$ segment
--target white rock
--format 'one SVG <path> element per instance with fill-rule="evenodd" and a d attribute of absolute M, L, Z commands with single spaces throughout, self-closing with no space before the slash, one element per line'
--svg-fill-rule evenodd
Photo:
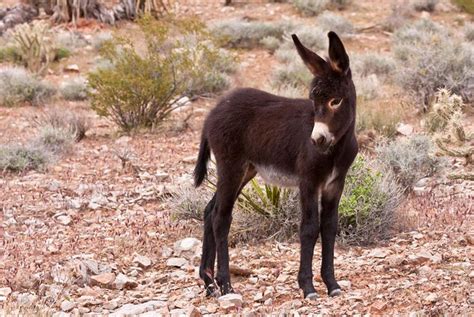
<path fill-rule="evenodd" d="M 6 297 L 10 294 L 12 293 L 12 289 L 9 287 L 3 287 L 5 288 L 0 288 L 0 296 L 4 296 Z"/>
<path fill-rule="evenodd" d="M 167 266 L 175 267 L 179 267 L 180 268 L 188 264 L 188 262 L 187 260 L 183 258 L 179 258 L 173 257 L 174 258 L 169 258 L 166 263 Z"/>
<path fill-rule="evenodd" d="M 138 285 L 138 283 L 134 280 L 121 273 L 119 273 L 116 277 L 113 284 L 114 284 L 114 288 L 121 290 L 124 289 L 132 289 L 137 287 Z"/>
<path fill-rule="evenodd" d="M 429 293 L 425 296 L 424 300 L 427 302 L 433 303 L 437 301 L 438 299 L 438 298 L 437 294 L 433 293 Z"/>
<path fill-rule="evenodd" d="M 57 215 L 56 220 L 63 225 L 67 226 L 68 225 L 71 223 L 72 219 L 69 215 L 67 215 L 63 214 L 58 216 Z"/>
<path fill-rule="evenodd" d="M 79 67 L 77 64 L 69 64 L 71 65 L 67 65 L 64 69 L 65 71 L 70 72 L 80 72 Z"/>
<path fill-rule="evenodd" d="M 144 268 L 148 268 L 151 266 L 152 262 L 148 257 L 137 254 L 134 258 L 133 261 L 133 263 L 135 263 L 140 267 Z"/>
<path fill-rule="evenodd" d="M 380 258 L 384 258 L 390 254 L 390 251 L 386 249 L 384 249 L 376 248 L 370 252 L 369 257 Z"/>
<path fill-rule="evenodd" d="M 191 237 L 177 241 L 174 245 L 174 252 L 176 256 L 180 256 L 183 254 L 190 256 L 192 256 L 199 252 L 201 245 L 201 241 L 195 238 Z"/>
<path fill-rule="evenodd" d="M 68 300 L 64 300 L 61 304 L 61 310 L 65 312 L 71 311 L 72 309 L 76 307 L 76 305 L 75 303 Z"/>
<path fill-rule="evenodd" d="M 145 313 L 151 311 L 155 310 L 158 308 L 167 306 L 166 302 L 162 301 L 150 301 L 145 303 L 134 305 L 136 304 L 127 304 L 121 307 L 113 313 L 108 316 L 113 317 L 119 317 L 132 316 Z"/>
<path fill-rule="evenodd" d="M 338 284 L 344 289 L 350 289 L 351 287 L 351 282 L 347 280 L 342 280 L 338 281 Z"/>
<path fill-rule="evenodd" d="M 399 123 L 396 128 L 396 131 L 401 134 L 405 136 L 408 136 L 412 134 L 414 130 L 413 126 L 409 124 Z"/>
<path fill-rule="evenodd" d="M 7 297 L 5 296 L 0 296 L 0 302 L 3 302 L 7 300 Z M 0 311 L 1 313 L 1 309 Z"/>
<path fill-rule="evenodd" d="M 225 309 L 234 308 L 239 308 L 242 306 L 243 300 L 241 295 L 237 294 L 228 294 L 218 298 L 218 302 L 219 302 L 221 308 Z"/>

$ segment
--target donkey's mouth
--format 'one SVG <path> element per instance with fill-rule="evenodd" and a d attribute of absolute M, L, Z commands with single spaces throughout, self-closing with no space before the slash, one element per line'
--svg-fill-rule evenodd
<path fill-rule="evenodd" d="M 318 152 L 325 155 L 330 154 L 334 146 L 335 145 L 331 143 L 326 145 L 327 144 L 318 144 L 313 138 L 312 141 L 313 145 L 317 148 Z"/>

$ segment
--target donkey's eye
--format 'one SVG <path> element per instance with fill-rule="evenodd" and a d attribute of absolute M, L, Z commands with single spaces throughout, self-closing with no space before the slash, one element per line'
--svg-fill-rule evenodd
<path fill-rule="evenodd" d="M 334 109 L 336 109 L 342 104 L 343 98 L 334 98 L 330 100 L 329 105 Z"/>

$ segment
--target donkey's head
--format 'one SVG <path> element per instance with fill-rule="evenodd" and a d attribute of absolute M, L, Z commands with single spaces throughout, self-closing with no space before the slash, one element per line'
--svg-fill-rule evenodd
<path fill-rule="evenodd" d="M 316 116 L 316 120 L 312 135 L 313 139 L 320 148 L 324 151 L 335 145 L 348 130 L 350 128 L 354 126 L 355 115 L 356 95 L 349 63 L 349 58 L 342 42 L 337 35 L 332 31 L 328 33 L 329 41 L 329 57 L 326 61 L 314 52 L 306 47 L 301 43 L 296 35 L 292 35 L 293 40 L 298 52 L 305 64 L 314 76 L 311 84 L 309 97 L 313 100 Z"/>

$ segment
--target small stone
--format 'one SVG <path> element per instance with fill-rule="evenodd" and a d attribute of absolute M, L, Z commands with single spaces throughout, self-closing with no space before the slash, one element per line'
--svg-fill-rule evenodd
<path fill-rule="evenodd" d="M 2 296 L 6 297 L 10 294 L 12 293 L 12 289 L 9 287 L 3 287 L 5 288 L 0 288 L 0 296 Z"/>
<path fill-rule="evenodd" d="M 390 253 L 390 251 L 385 249 L 376 248 L 370 252 L 369 257 L 379 258 L 383 258 L 387 257 Z"/>
<path fill-rule="evenodd" d="M 134 280 L 121 273 L 119 273 L 115 279 L 113 283 L 115 288 L 120 290 L 125 289 L 133 289 L 137 287 L 138 285 L 138 283 Z"/>
<path fill-rule="evenodd" d="M 289 276 L 290 275 L 284 274 L 280 274 L 277 279 L 277 282 L 285 283 L 288 280 Z"/>
<path fill-rule="evenodd" d="M 217 305 L 213 303 L 206 305 L 206 310 L 210 313 L 212 314 L 217 312 L 218 308 L 219 308 L 218 305 Z"/>
<path fill-rule="evenodd" d="M 76 307 L 76 305 L 75 303 L 68 300 L 64 300 L 61 304 L 61 310 L 65 312 L 71 311 L 72 309 Z"/>
<path fill-rule="evenodd" d="M 438 298 L 437 294 L 433 293 L 428 293 L 426 297 L 425 295 L 424 301 L 425 299 L 425 302 L 432 303 L 436 302 L 438 299 Z"/>
<path fill-rule="evenodd" d="M 219 302 L 221 308 L 226 309 L 235 308 L 239 308 L 242 306 L 243 300 L 241 295 L 237 294 L 228 294 L 222 296 L 218 298 L 218 302 Z"/>
<path fill-rule="evenodd" d="M 257 292 L 254 297 L 254 301 L 257 302 L 263 302 L 264 300 L 263 293 L 261 292 Z"/>
<path fill-rule="evenodd" d="M 394 267 L 401 265 L 405 260 L 405 257 L 402 256 L 397 254 L 395 254 L 387 257 L 387 260 L 390 265 Z"/>
<path fill-rule="evenodd" d="M 370 307 L 370 311 L 377 312 L 383 312 L 387 307 L 387 303 L 379 300 L 376 300 Z"/>
<path fill-rule="evenodd" d="M 186 310 L 181 308 L 176 308 L 178 309 L 172 309 L 170 312 L 170 316 L 173 317 L 178 317 L 185 316 L 186 314 Z"/>
<path fill-rule="evenodd" d="M 428 276 L 432 274 L 433 270 L 428 266 L 425 265 L 418 268 L 418 273 L 422 276 Z"/>
<path fill-rule="evenodd" d="M 57 222 L 58 221 L 61 224 L 66 226 L 70 224 L 72 220 L 70 216 L 65 214 L 58 215 L 60 216 L 55 217 Z"/>
<path fill-rule="evenodd" d="M 182 258 L 176 258 L 172 257 L 174 258 L 169 258 L 166 263 L 167 266 L 175 267 L 179 267 L 180 268 L 189 263 L 188 262 L 186 259 Z"/>
<path fill-rule="evenodd" d="M 400 134 L 406 136 L 408 136 L 412 134 L 414 130 L 413 126 L 409 124 L 399 123 L 396 128 L 396 131 Z"/>
<path fill-rule="evenodd" d="M 342 280 L 337 283 L 344 289 L 350 289 L 351 287 L 351 282 L 347 280 Z"/>
<path fill-rule="evenodd" d="M 191 305 L 192 306 L 188 308 L 186 312 L 186 317 L 200 317 L 201 315 L 201 313 L 198 308 L 195 307 Z"/>
<path fill-rule="evenodd" d="M 98 286 L 106 288 L 112 287 L 111 286 L 115 279 L 116 278 L 114 273 L 103 273 L 98 275 L 92 276 L 90 279 L 92 287 L 93 286 L 97 285 Z"/>
<path fill-rule="evenodd" d="M 79 67 L 77 64 L 71 64 L 69 65 L 68 65 L 63 69 L 67 72 L 74 72 L 78 73 L 80 72 Z"/>
<path fill-rule="evenodd" d="M 145 269 L 150 267 L 152 263 L 152 262 L 148 257 L 140 255 L 137 254 L 134 258 L 132 262 L 138 264 L 139 267 L 145 268 Z"/>
<path fill-rule="evenodd" d="M 188 163 L 192 164 L 196 162 L 196 156 L 190 156 L 183 158 L 181 161 L 184 163 Z"/>

